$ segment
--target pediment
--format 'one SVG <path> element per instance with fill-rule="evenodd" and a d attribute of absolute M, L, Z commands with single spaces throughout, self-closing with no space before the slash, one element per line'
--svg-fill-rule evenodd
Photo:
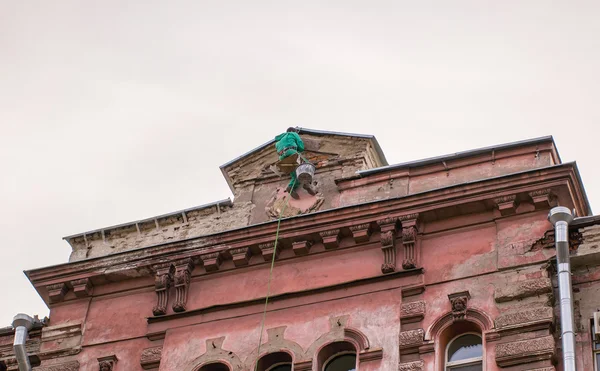
<path fill-rule="evenodd" d="M 302 155 L 312 163 L 316 165 L 317 169 L 340 163 L 351 159 L 357 163 L 356 170 L 363 170 L 388 165 L 374 136 L 352 134 L 325 132 L 299 128 L 299 133 L 305 144 L 305 150 Z M 279 176 L 271 170 L 279 159 L 275 149 L 275 143 L 274 139 L 220 167 L 232 191 L 236 194 L 236 190 L 240 189 L 252 183 L 261 182 L 265 179 Z"/>

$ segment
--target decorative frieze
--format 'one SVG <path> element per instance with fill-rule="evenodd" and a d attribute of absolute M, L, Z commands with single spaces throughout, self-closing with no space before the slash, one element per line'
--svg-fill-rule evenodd
<path fill-rule="evenodd" d="M 495 351 L 496 355 L 496 363 L 501 367 L 505 367 L 525 363 L 549 359 L 553 358 L 555 351 L 555 341 L 553 335 L 544 336 L 544 337 L 504 343 L 496 345 Z"/>
<path fill-rule="evenodd" d="M 534 190 L 536 191 L 529 192 L 529 195 L 536 206 L 542 207 L 546 207 L 550 206 L 551 193 L 551 189 L 541 189 L 539 190 Z"/>
<path fill-rule="evenodd" d="M 233 262 L 236 267 L 239 267 L 248 265 L 251 257 L 251 251 L 249 247 L 242 247 L 238 248 L 234 248 L 229 250 L 229 252 L 232 257 Z"/>
<path fill-rule="evenodd" d="M 50 303 L 56 303 L 62 301 L 68 290 L 66 283 L 55 283 L 57 284 L 53 284 L 46 286 L 48 292 L 49 298 Z"/>
<path fill-rule="evenodd" d="M 201 261 L 202 260 L 204 267 L 207 272 L 213 272 L 218 270 L 222 261 L 222 257 L 220 252 L 214 252 L 206 254 L 200 256 Z"/>
<path fill-rule="evenodd" d="M 158 368 L 160 364 L 162 351 L 162 347 L 158 347 L 146 348 L 142 352 L 140 359 L 140 363 L 141 367 L 145 370 L 151 369 Z"/>
<path fill-rule="evenodd" d="M 363 223 L 365 224 L 361 224 L 350 226 L 349 228 L 352 233 L 355 243 L 359 243 L 368 242 L 370 238 L 371 232 L 371 224 L 369 223 Z"/>
<path fill-rule="evenodd" d="M 425 301 L 421 300 L 417 301 L 405 303 L 402 304 L 401 309 L 400 319 L 402 324 L 416 322 L 421 321 L 424 317 L 426 309 L 426 305 Z"/>
<path fill-rule="evenodd" d="M 275 241 L 267 243 L 259 244 L 259 248 L 261 251 L 264 260 L 268 262 L 272 262 L 273 258 L 277 259 L 277 258 L 280 253 L 282 246 L 278 243 L 276 247 L 276 241 Z"/>
<path fill-rule="evenodd" d="M 77 371 L 80 369 L 80 365 L 78 361 L 70 361 L 72 362 L 67 362 L 65 363 L 47 366 L 37 367 L 33 370 L 38 371 Z"/>
<path fill-rule="evenodd" d="M 399 334 L 399 345 L 400 349 L 416 347 L 420 346 L 423 342 L 424 337 L 424 333 L 423 329 L 417 329 L 415 330 L 401 331 Z"/>
<path fill-rule="evenodd" d="M 452 313 L 455 320 L 462 319 L 466 316 L 467 311 L 468 301 L 470 298 L 470 294 L 467 290 L 462 292 L 460 292 L 448 295 L 451 305 L 452 309 Z"/>
<path fill-rule="evenodd" d="M 510 283 L 506 285 L 502 285 L 496 288 L 494 296 L 496 302 L 500 303 L 548 293 L 552 292 L 552 286 L 550 278 L 541 278 L 539 279 L 535 279 Z"/>
<path fill-rule="evenodd" d="M 340 229 L 331 229 L 333 230 L 323 231 L 319 233 L 322 239 L 325 249 L 334 249 L 338 247 L 339 247 L 340 237 Z"/>
<path fill-rule="evenodd" d="M 74 293 L 78 298 L 87 297 L 91 295 L 92 291 L 92 284 L 90 279 L 88 278 L 82 278 L 84 279 L 80 279 L 71 281 L 71 285 L 73 288 Z"/>
<path fill-rule="evenodd" d="M 176 312 L 182 312 L 186 310 L 187 299 L 191 277 L 191 272 L 193 271 L 194 265 L 191 258 L 189 258 L 175 264 L 175 274 L 174 278 L 175 294 L 175 300 L 173 306 L 173 310 Z"/>
<path fill-rule="evenodd" d="M 424 369 L 424 361 L 420 360 L 416 361 L 403 363 L 398 364 L 398 371 L 423 371 Z"/>
<path fill-rule="evenodd" d="M 115 365 L 117 361 L 117 357 L 115 355 L 111 355 L 106 357 L 98 358 L 99 366 L 99 371 L 113 371 Z"/>
<path fill-rule="evenodd" d="M 310 249 L 312 245 L 312 241 L 306 240 L 302 241 L 297 241 L 292 243 L 292 248 L 295 255 L 298 256 L 307 255 L 310 251 Z"/>
<path fill-rule="evenodd" d="M 153 314 L 156 316 L 165 315 L 167 310 L 169 290 L 173 276 L 175 272 L 175 268 L 173 264 L 169 263 L 162 264 L 154 266 L 155 276 L 155 289 L 157 296 L 157 303 L 153 310 Z"/>
<path fill-rule="evenodd" d="M 417 261 L 418 253 L 416 249 L 417 247 L 417 238 L 418 234 L 417 223 L 418 214 L 414 213 L 399 217 L 402 223 L 402 241 L 404 249 L 404 255 L 402 265 L 403 269 L 414 269 L 417 265 Z"/>
<path fill-rule="evenodd" d="M 502 196 L 494 199 L 495 204 L 496 204 L 502 216 L 513 214 L 514 214 L 516 210 L 516 206 L 515 202 L 516 198 L 516 195 L 508 195 L 506 196 Z"/>
<path fill-rule="evenodd" d="M 542 307 L 528 310 L 523 310 L 498 316 L 495 321 L 495 326 L 498 331 L 504 330 L 510 328 L 519 327 L 519 328 L 528 326 L 532 324 L 543 322 L 547 323 L 553 321 L 553 308 L 549 307 Z"/>

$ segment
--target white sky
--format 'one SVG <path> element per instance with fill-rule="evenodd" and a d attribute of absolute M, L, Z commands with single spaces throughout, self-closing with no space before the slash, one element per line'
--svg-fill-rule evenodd
<path fill-rule="evenodd" d="M 596 170 L 600 92 L 600 3 L 596 1 L 288 1 L 72 1 L 0 1 L 0 230 L 1 291 L 0 326 L 8 326 L 17 312 L 46 315 L 47 310 L 21 270 L 66 262 L 70 249 L 63 236 L 210 202 L 231 196 L 218 167 L 292 126 L 377 135 L 390 164 L 550 134 L 554 135 L 563 161 L 577 160 L 593 208 L 600 200 L 600 178 Z"/>

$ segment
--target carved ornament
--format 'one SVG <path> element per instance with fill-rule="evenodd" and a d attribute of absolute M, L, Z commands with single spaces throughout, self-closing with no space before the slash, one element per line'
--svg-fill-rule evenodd
<path fill-rule="evenodd" d="M 550 189 L 541 189 L 539 190 L 534 190 L 536 191 L 529 192 L 529 195 L 536 206 L 547 207 L 545 206 L 550 206 L 550 201 L 552 196 L 551 191 Z"/>
<path fill-rule="evenodd" d="M 456 293 L 448 295 L 451 304 L 454 320 L 464 319 L 467 313 L 468 301 L 470 299 L 470 295 L 468 291 L 464 291 L 462 292 Z"/>
<path fill-rule="evenodd" d="M 496 363 L 501 367 L 505 367 L 513 365 L 549 359 L 553 358 L 555 351 L 555 341 L 552 335 L 542 337 L 518 341 L 509 342 L 496 345 L 495 351 L 496 355 Z"/>
<path fill-rule="evenodd" d="M 162 347 L 154 347 L 150 348 L 143 349 L 140 359 L 140 363 L 141 367 L 145 370 L 149 369 L 158 368 L 160 364 L 162 352 Z"/>
<path fill-rule="evenodd" d="M 187 299 L 191 277 L 191 273 L 194 267 L 193 260 L 189 258 L 179 262 L 175 266 L 175 300 L 173 306 L 173 310 L 176 312 L 182 312 L 186 310 Z"/>
<path fill-rule="evenodd" d="M 50 303 L 54 303 L 62 301 L 68 290 L 66 283 L 55 283 L 57 284 L 53 284 L 46 286 L 48 292 Z"/>
<path fill-rule="evenodd" d="M 77 361 L 72 361 L 70 362 L 48 366 L 37 367 L 33 370 L 38 371 L 78 371 L 80 367 L 79 362 Z"/>
<path fill-rule="evenodd" d="M 292 248 L 295 255 L 298 256 L 307 255 L 310 251 L 310 249 L 312 245 L 312 241 L 306 240 L 302 241 L 292 242 Z"/>
<path fill-rule="evenodd" d="M 325 249 L 334 249 L 338 247 L 339 246 L 340 236 L 340 230 L 338 229 L 333 229 L 331 230 L 323 231 L 319 233 L 323 241 L 323 242 Z"/>
<path fill-rule="evenodd" d="M 217 271 L 219 268 L 222 261 L 222 257 L 220 252 L 211 252 L 213 253 L 204 254 L 200 256 L 206 271 L 209 272 Z"/>
<path fill-rule="evenodd" d="M 114 367 L 117 362 L 117 358 L 115 355 L 111 355 L 106 357 L 98 358 L 99 366 L 99 371 L 113 371 Z"/>
<path fill-rule="evenodd" d="M 494 202 L 497 206 L 502 216 L 509 215 L 515 213 L 516 209 L 516 203 L 515 205 L 516 195 L 508 195 L 504 196 L 498 197 L 494 199 Z"/>
<path fill-rule="evenodd" d="M 400 317 L 402 323 L 407 323 L 416 322 L 422 320 L 424 317 L 426 309 L 426 305 L 425 301 L 421 300 L 419 301 L 410 302 L 406 303 L 403 303 L 401 307 L 401 313 Z"/>
<path fill-rule="evenodd" d="M 170 263 L 167 263 L 158 265 L 154 266 L 155 276 L 155 289 L 157 296 L 157 303 L 153 310 L 153 314 L 156 316 L 165 315 L 167 310 L 168 298 L 170 285 L 174 275 L 175 271 L 175 267 Z"/>
<path fill-rule="evenodd" d="M 248 265 L 251 257 L 251 251 L 249 247 L 242 247 L 238 248 L 235 248 L 228 250 L 231 255 L 235 266 L 238 267 L 244 266 Z"/>
<path fill-rule="evenodd" d="M 368 242 L 370 238 L 371 232 L 371 224 L 369 223 L 365 223 L 361 224 L 355 225 L 349 227 L 349 228 L 352 233 L 355 243 L 359 243 Z"/>
<path fill-rule="evenodd" d="M 415 329 L 417 330 L 401 331 L 399 335 L 399 345 L 401 349 L 407 348 L 416 347 L 422 344 L 424 337 L 424 333 L 423 329 Z"/>
<path fill-rule="evenodd" d="M 278 255 L 279 255 L 282 248 L 282 244 L 274 242 L 271 242 L 259 244 L 259 248 L 261 251 L 264 260 L 268 262 L 271 262 L 273 258 L 277 259 Z"/>
<path fill-rule="evenodd" d="M 398 371 L 423 371 L 424 369 L 424 361 L 420 360 L 417 361 L 409 362 L 399 364 L 398 367 Z"/>
<path fill-rule="evenodd" d="M 82 279 L 72 280 L 71 285 L 76 296 L 79 298 L 90 296 L 92 291 L 92 284 L 90 279 L 88 278 L 84 278 Z"/>

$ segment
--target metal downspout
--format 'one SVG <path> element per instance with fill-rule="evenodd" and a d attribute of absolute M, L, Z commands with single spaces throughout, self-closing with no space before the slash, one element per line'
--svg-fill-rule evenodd
<path fill-rule="evenodd" d="M 15 330 L 14 344 L 13 346 L 16 357 L 18 363 L 19 371 L 31 371 L 31 367 L 25 346 L 26 341 L 28 336 L 28 332 L 33 326 L 34 319 L 29 316 L 25 314 L 20 313 L 14 317 L 12 325 Z"/>
<path fill-rule="evenodd" d="M 575 340 L 573 310 L 573 303 L 569 251 L 569 223 L 573 220 L 573 216 L 568 208 L 559 206 L 550 210 L 548 220 L 555 226 L 555 241 L 560 301 L 561 331 L 563 362 L 563 371 L 576 371 L 575 350 Z"/>

